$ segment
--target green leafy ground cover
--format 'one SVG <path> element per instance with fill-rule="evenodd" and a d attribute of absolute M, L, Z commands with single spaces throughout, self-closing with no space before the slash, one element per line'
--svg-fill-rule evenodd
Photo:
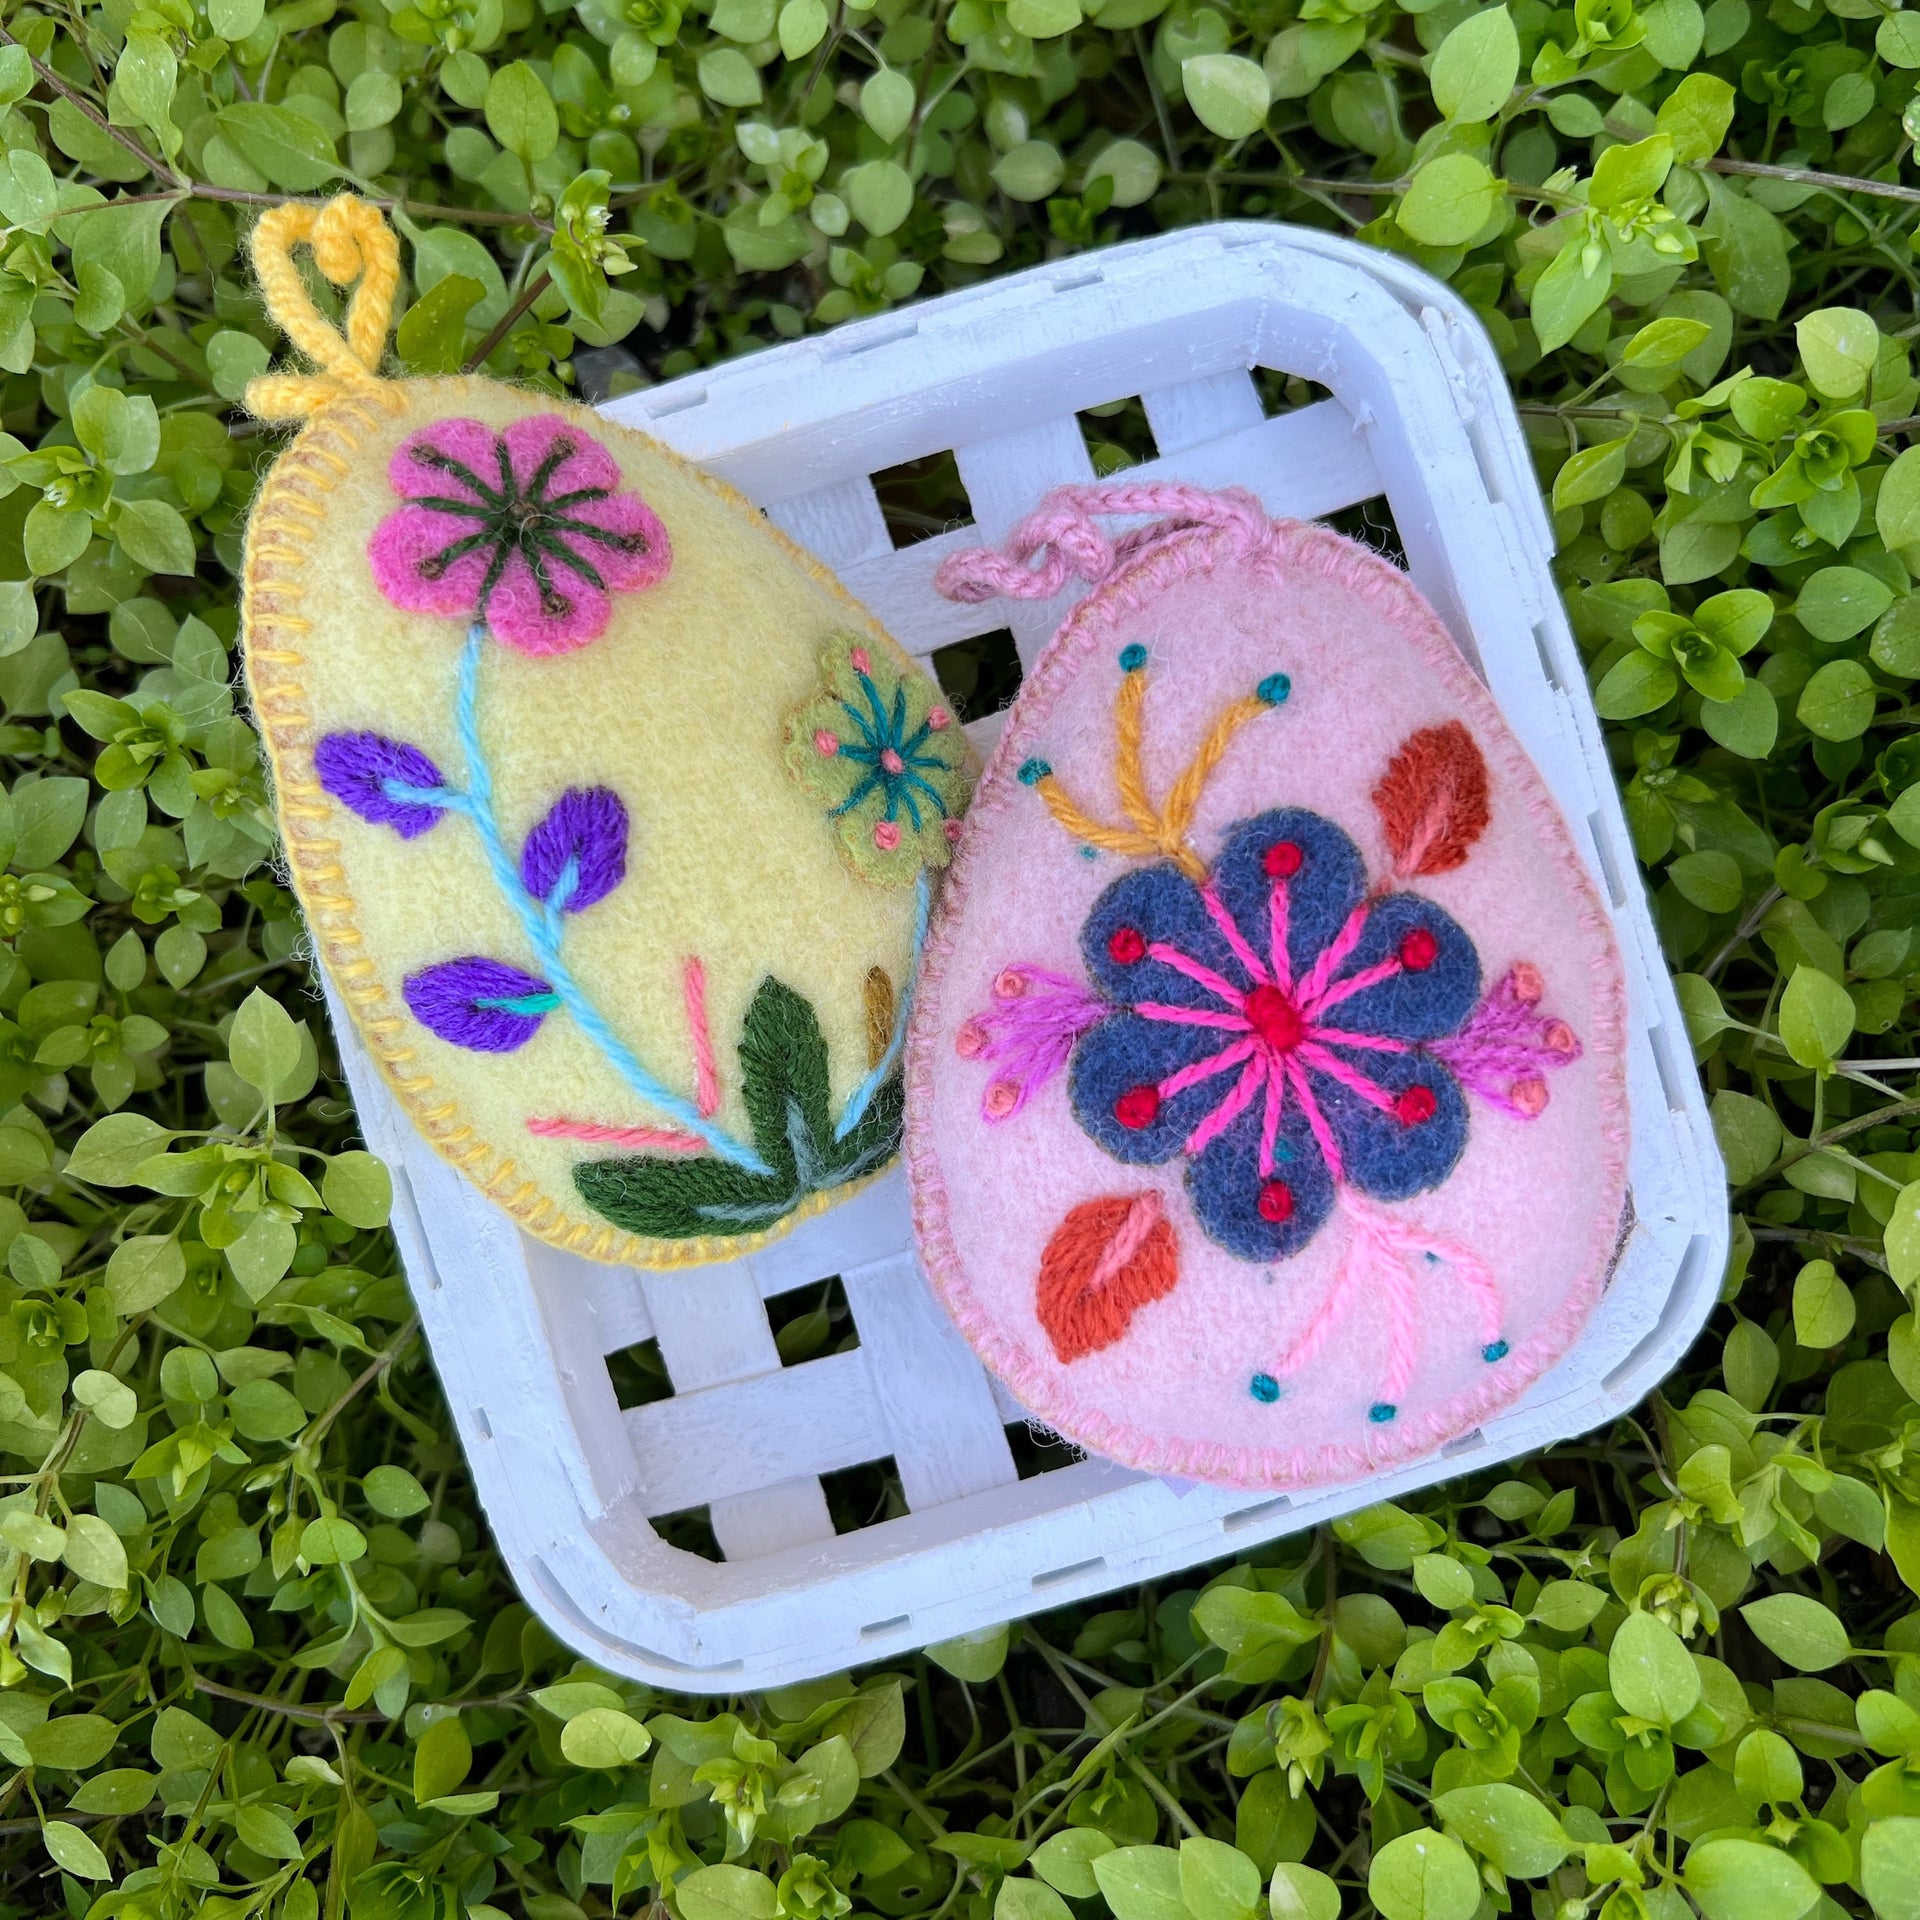
<path fill-rule="evenodd" d="M 153 0 L 7 7 L 0 42 L 0 754 L 0 1475 L 0 1903 L 7 1914 L 482 1920 L 666 1913 L 690 1920 L 1324 1920 L 1376 1910 L 1387 1920 L 1794 1920 L 1835 1910 L 1920 1920 L 1920 1117 L 1910 990 L 1920 974 L 1920 525 L 1916 113 L 1920 16 L 1871 0 L 1507 0 L 1103 0 L 577 0 Z M 389 1186 L 356 1139 L 280 884 L 253 736 L 233 703 L 234 575 L 245 506 L 272 443 L 234 405 L 274 347 L 235 250 L 254 208 L 349 183 L 390 203 L 407 245 L 400 361 L 607 392 L 1057 253 L 1212 217 L 1287 217 L 1409 252 L 1476 305 L 1514 378 L 1554 506 L 1566 585 L 1726 1148 L 1740 1225 L 1723 1308 L 1666 1393 L 1610 1433 L 1260 1551 L 1244 1562 L 856 1677 L 726 1703 L 669 1699 L 581 1667 L 528 1619 L 493 1559 L 383 1228 Z M 883 496 L 903 539 L 963 510 L 947 460 L 890 475 Z M 852 1337 L 833 1291 L 781 1304 L 789 1360 Z M 943 664 L 976 711 L 1009 690 L 1006 658 L 977 648 Z M 1137 404 L 1087 422 L 1102 471 L 1146 450 Z M 878 1468 L 831 1490 L 850 1526 L 898 1501 Z M 664 1390 L 645 1349 L 615 1365 L 629 1400 Z"/>

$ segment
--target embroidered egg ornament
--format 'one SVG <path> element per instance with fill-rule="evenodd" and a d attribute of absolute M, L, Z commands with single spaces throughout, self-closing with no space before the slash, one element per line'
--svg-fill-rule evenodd
<path fill-rule="evenodd" d="M 1607 1278 L 1626 1224 L 1623 976 L 1607 918 L 1544 784 L 1433 612 L 1391 563 L 1321 527 L 1270 520 L 1245 493 L 1126 485 L 1059 490 L 997 551 L 951 556 L 938 583 L 953 598 L 1052 597 L 1076 574 L 1096 582 L 1034 664 L 982 780 L 929 943 L 909 1035 L 907 1158 L 920 1251 L 937 1290 L 974 1347 L 1035 1416 L 1079 1444 L 1139 1468 L 1252 1489 L 1312 1486 L 1429 1452 L 1513 1400 L 1574 1341 Z M 1145 515 L 1154 521 L 1112 541 L 1097 518 Z"/>
<path fill-rule="evenodd" d="M 896 1154 L 902 1118 L 901 1047 L 934 873 L 947 863 L 972 776 L 963 737 L 931 683 L 835 581 L 730 490 L 650 440 L 566 402 L 480 378 L 383 379 L 379 371 L 399 270 L 397 241 L 375 209 L 347 196 L 272 210 L 254 230 L 253 258 L 270 310 L 318 370 L 255 380 L 247 402 L 261 418 L 302 422 L 261 488 L 248 530 L 243 607 L 247 675 L 272 769 L 291 876 L 324 959 L 368 1046 L 421 1133 L 534 1235 L 593 1258 L 662 1267 L 737 1256 L 854 1190 Z M 340 331 L 319 314 L 292 257 L 301 242 L 335 286 L 357 285 Z"/>

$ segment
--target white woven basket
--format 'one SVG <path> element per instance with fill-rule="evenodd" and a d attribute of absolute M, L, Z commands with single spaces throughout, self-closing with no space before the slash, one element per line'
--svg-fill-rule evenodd
<path fill-rule="evenodd" d="M 1190 231 L 1045 266 L 618 400 L 606 411 L 715 469 L 830 565 L 916 655 L 1005 626 L 1029 661 L 1071 603 L 952 605 L 932 592 L 934 566 L 955 544 L 999 537 L 1053 485 L 1093 478 L 1078 411 L 1140 395 L 1159 457 L 1128 475 L 1252 488 L 1273 513 L 1311 518 L 1384 496 L 1413 577 L 1480 670 L 1565 811 L 1614 916 L 1630 987 L 1633 1230 L 1610 1286 L 1580 1345 L 1509 1411 L 1420 1464 L 1311 1496 L 1257 1498 L 1150 1478 L 1060 1449 L 1057 1469 L 1019 1478 L 1006 1429 L 1024 1418 L 948 1325 L 916 1264 L 899 1171 L 750 1260 L 665 1275 L 594 1266 L 528 1239 L 413 1134 L 336 1004 L 335 1027 L 368 1142 L 395 1170 L 395 1228 L 424 1326 L 499 1549 L 527 1601 L 561 1638 L 609 1669 L 687 1691 L 736 1691 L 821 1674 L 1191 1565 L 1593 1428 L 1638 1401 L 1680 1357 L 1712 1305 L 1727 1249 L 1723 1174 L 1572 641 L 1549 574 L 1550 533 L 1503 377 L 1485 335 L 1457 296 L 1395 258 L 1307 231 L 1242 223 Z M 952 449 L 976 524 L 895 551 L 869 476 Z M 859 1334 L 858 1349 L 783 1367 L 763 1302 L 839 1275 Z M 838 1535 L 818 1476 L 890 1457 L 910 1513 Z M 652 1338 L 675 1392 L 622 1411 L 606 1357 Z M 1334 397 L 1267 418 L 1249 369 L 1303 375 Z M 705 1508 L 722 1563 L 667 1545 L 650 1519 Z"/>

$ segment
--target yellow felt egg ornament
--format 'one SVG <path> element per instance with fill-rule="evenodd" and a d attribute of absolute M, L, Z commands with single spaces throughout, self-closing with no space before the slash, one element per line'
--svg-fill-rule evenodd
<path fill-rule="evenodd" d="M 397 242 L 377 210 L 348 197 L 275 209 L 255 229 L 254 261 L 269 308 L 317 370 L 255 380 L 247 402 L 261 417 L 302 423 L 261 488 L 248 531 L 243 608 L 248 682 L 270 759 L 291 874 L 320 951 L 374 1056 L 423 1135 L 538 1237 L 594 1258 L 662 1267 L 737 1256 L 852 1191 L 895 1156 L 903 1115 L 899 1058 L 933 872 L 946 864 L 973 771 L 961 730 L 932 683 L 830 576 L 731 491 L 653 441 L 551 396 L 472 377 L 384 379 L 379 370 L 399 274 Z M 357 285 L 341 331 L 319 313 L 292 253 L 302 243 L 335 286 Z"/>

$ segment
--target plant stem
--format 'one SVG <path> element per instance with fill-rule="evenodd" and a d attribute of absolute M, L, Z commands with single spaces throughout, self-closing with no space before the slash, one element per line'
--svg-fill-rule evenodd
<path fill-rule="evenodd" d="M 1823 188 L 1838 192 L 1851 192 L 1920 205 L 1920 189 L 1874 180 L 1859 176 L 1828 173 L 1818 170 L 1725 158 L 1713 158 L 1705 163 L 1707 170 L 1724 175 L 1760 177 Z"/>
<path fill-rule="evenodd" d="M 509 334 L 518 321 L 534 304 L 551 283 L 551 273 L 544 270 L 529 282 L 492 330 L 466 360 L 461 371 L 472 374 L 482 366 L 494 350 Z"/>

